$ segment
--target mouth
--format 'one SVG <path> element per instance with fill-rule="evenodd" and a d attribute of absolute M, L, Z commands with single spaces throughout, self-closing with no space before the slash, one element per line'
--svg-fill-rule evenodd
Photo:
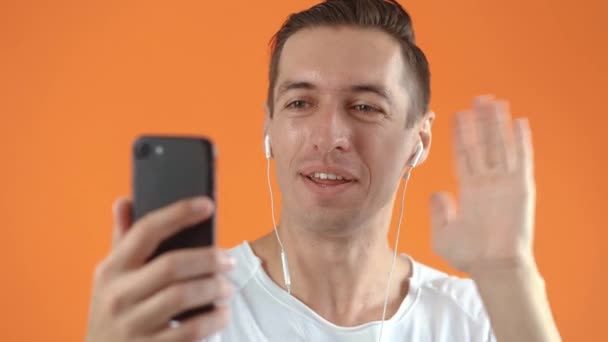
<path fill-rule="evenodd" d="M 323 187 L 336 186 L 353 182 L 354 180 L 345 175 L 338 174 L 329 172 L 312 172 L 307 174 L 300 174 L 310 181 L 318 185 Z"/>
<path fill-rule="evenodd" d="M 313 170 L 315 169 L 300 173 L 306 188 L 311 193 L 319 200 L 332 202 L 339 196 L 345 193 L 351 189 L 358 182 L 353 176 L 339 170 Z"/>

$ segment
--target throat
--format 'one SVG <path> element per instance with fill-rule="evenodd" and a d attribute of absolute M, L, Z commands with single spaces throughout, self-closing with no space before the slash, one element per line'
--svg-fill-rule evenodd
<path fill-rule="evenodd" d="M 341 303 L 333 303 L 329 305 L 323 305 L 317 300 L 313 299 L 309 305 L 306 300 L 302 301 L 307 304 L 315 312 L 328 321 L 336 325 L 344 327 L 356 327 L 371 322 L 382 320 L 384 308 L 384 291 L 381 296 L 376 295 L 367 298 L 364 296 L 356 299 L 352 298 L 349 301 Z M 406 297 L 409 290 L 408 282 L 406 282 L 392 293 L 388 300 L 385 320 L 391 319 L 398 311 Z M 377 300 L 380 296 L 382 300 Z"/>
<path fill-rule="evenodd" d="M 370 264 L 363 261 L 360 267 L 355 270 L 344 270 L 339 267 L 333 268 L 329 263 L 315 270 L 301 267 L 305 266 L 296 262 L 295 271 L 292 275 L 293 295 L 326 320 L 340 326 L 352 327 L 382 319 L 383 315 L 389 273 L 392 260 L 384 262 L 374 265 L 385 264 L 380 267 L 370 267 Z M 410 262 L 405 258 L 401 257 L 396 260 L 395 269 L 391 278 L 385 317 L 388 320 L 396 314 L 407 296 L 409 289 Z"/>

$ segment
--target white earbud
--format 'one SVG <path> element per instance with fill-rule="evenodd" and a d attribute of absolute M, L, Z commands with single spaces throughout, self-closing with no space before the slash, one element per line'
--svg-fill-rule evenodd
<path fill-rule="evenodd" d="M 420 159 L 422 155 L 422 153 L 424 149 L 422 142 L 418 142 L 416 149 L 415 154 L 409 166 L 411 168 L 413 168 L 417 166 Z"/>
<path fill-rule="evenodd" d="M 268 134 L 265 135 L 264 143 L 265 155 L 266 159 L 271 159 L 272 155 L 272 152 L 270 144 L 270 138 Z"/>
<path fill-rule="evenodd" d="M 419 162 L 423 152 L 424 148 L 422 142 L 419 142 L 416 147 L 416 149 L 415 153 L 410 162 L 407 166 L 406 171 L 403 176 L 403 177 L 406 181 L 410 178 L 411 170 L 417 166 Z"/>

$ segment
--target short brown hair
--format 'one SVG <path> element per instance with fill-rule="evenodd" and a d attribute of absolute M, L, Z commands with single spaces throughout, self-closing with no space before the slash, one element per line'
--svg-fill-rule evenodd
<path fill-rule="evenodd" d="M 285 43 L 289 37 L 301 29 L 324 26 L 328 27 L 346 26 L 379 29 L 391 35 L 400 43 L 404 59 L 407 65 L 406 72 L 410 71 L 415 83 L 412 88 L 411 109 L 407 116 L 406 126 L 411 127 L 417 118 L 421 117 L 427 112 L 430 99 L 430 73 L 427 59 L 423 52 L 415 43 L 415 38 L 411 17 L 395 0 L 327 0 L 306 10 L 291 14 L 271 40 L 271 56 L 269 72 L 269 84 L 267 102 L 271 117 L 273 113 L 274 89 L 278 74 L 278 67 L 281 53 Z"/>

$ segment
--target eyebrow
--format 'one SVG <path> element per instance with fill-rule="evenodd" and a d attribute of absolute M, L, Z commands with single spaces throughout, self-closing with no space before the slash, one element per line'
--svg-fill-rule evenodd
<path fill-rule="evenodd" d="M 350 92 L 361 93 L 373 93 L 385 99 L 390 105 L 391 101 L 392 103 L 390 93 L 385 87 L 375 84 L 368 83 L 364 84 L 357 84 L 349 86 L 348 89 Z M 278 87 L 277 96 L 278 99 L 281 95 L 290 90 L 299 89 L 313 90 L 318 88 L 313 84 L 309 82 L 305 81 L 285 81 Z"/>
<path fill-rule="evenodd" d="M 372 84 L 361 84 L 357 85 L 350 86 L 350 92 L 363 93 L 367 93 L 371 92 L 383 98 L 390 104 L 391 102 L 390 92 L 384 87 L 380 85 Z"/>
<path fill-rule="evenodd" d="M 303 81 L 285 81 L 278 87 L 277 94 L 277 98 L 278 98 L 284 93 L 290 90 L 299 89 L 305 89 L 309 90 L 316 89 L 316 86 L 309 82 Z"/>

